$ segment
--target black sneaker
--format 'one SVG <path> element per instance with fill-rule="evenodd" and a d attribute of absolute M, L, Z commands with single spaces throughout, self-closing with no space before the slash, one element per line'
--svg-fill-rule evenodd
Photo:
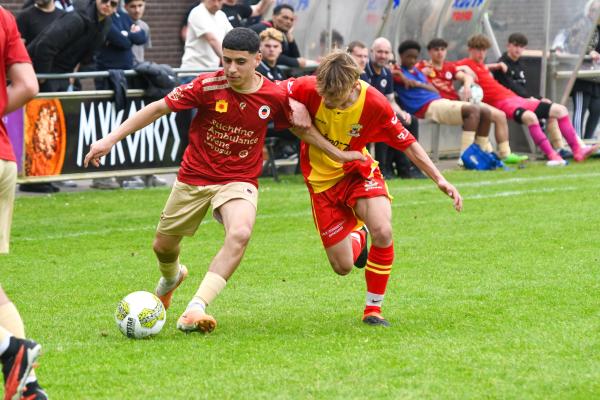
<path fill-rule="evenodd" d="M 359 255 L 356 260 L 354 264 L 354 266 L 361 269 L 365 267 L 367 262 L 368 256 L 368 229 L 363 225 L 364 226 L 360 229 L 365 232 L 365 242 L 360 254 Z"/>
<path fill-rule="evenodd" d="M 32 340 L 22 339 L 11 337 L 9 346 L 0 359 L 3 365 L 2 369 L 5 383 L 4 392 L 4 400 L 20 400 L 29 374 L 41 352 L 41 346 Z"/>
<path fill-rule="evenodd" d="M 31 382 L 27 384 L 23 393 L 21 400 L 48 400 L 48 396 L 36 380 Z"/>
<path fill-rule="evenodd" d="M 362 320 L 365 324 L 373 326 L 378 326 L 389 327 L 392 325 L 386 320 L 381 315 L 381 314 L 373 312 L 368 314 L 364 316 Z"/>

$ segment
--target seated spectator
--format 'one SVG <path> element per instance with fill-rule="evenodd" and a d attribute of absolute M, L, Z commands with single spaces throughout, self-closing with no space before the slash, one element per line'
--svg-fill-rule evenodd
<path fill-rule="evenodd" d="M 568 163 L 554 150 L 543 132 L 539 122 L 539 118 L 557 118 L 559 129 L 571 148 L 575 162 L 581 162 L 597 151 L 599 145 L 589 146 L 581 146 L 577 139 L 577 135 L 573 126 L 570 121 L 567 108 L 560 104 L 542 102 L 538 99 L 524 98 L 519 96 L 511 90 L 503 86 L 493 78 L 488 67 L 484 62 L 487 52 L 491 45 L 490 40 L 484 35 L 478 34 L 471 37 L 468 42 L 469 57 L 457 62 L 458 65 L 467 65 L 476 75 L 484 94 L 483 101 L 503 111 L 507 117 L 527 126 L 533 140 L 548 158 L 547 166 L 563 166 Z"/>
<path fill-rule="evenodd" d="M 446 61 L 448 43 L 444 39 L 438 38 L 434 38 L 428 43 L 427 48 L 430 60 L 420 60 L 416 65 L 424 74 L 432 85 L 436 88 L 442 97 L 451 100 L 461 100 L 456 92 L 454 85 L 454 81 L 460 81 L 462 84 L 464 97 L 462 100 L 467 101 L 471 101 L 471 92 L 470 88 L 473 83 L 472 71 L 467 72 L 461 69 L 466 67 L 458 67 L 453 63 Z M 507 119 L 503 112 L 491 106 L 482 103 L 478 105 L 489 108 L 491 113 L 491 119 L 495 126 L 495 133 L 499 156 L 506 163 L 518 163 L 526 160 L 528 157 L 511 153 L 509 142 L 509 133 Z M 469 146 L 473 141 L 475 137 L 467 136 L 471 133 L 465 133 L 461 140 L 461 152 Z M 491 145 L 489 141 L 482 147 L 488 152 L 492 151 Z"/>
<path fill-rule="evenodd" d="M 42 31 L 56 19 L 66 12 L 56 7 L 53 0 L 35 0 L 34 4 L 26 8 L 20 12 L 16 19 L 19 31 L 26 46 L 33 41 Z"/>
<path fill-rule="evenodd" d="M 464 138 L 470 138 L 475 137 L 475 143 L 484 148 L 488 138 L 491 121 L 491 113 L 489 109 L 480 107 L 471 103 L 458 100 L 451 100 L 443 98 L 435 87 L 429 82 L 425 76 L 416 66 L 421 49 L 420 44 L 412 40 L 407 40 L 400 44 L 398 50 L 401 62 L 400 74 L 396 76 L 400 79 L 396 87 L 396 92 L 403 107 L 419 118 L 426 118 L 440 124 L 453 125 L 463 125 L 463 138 L 461 146 L 461 154 L 471 143 L 467 144 Z"/>
<path fill-rule="evenodd" d="M 260 39 L 260 51 L 262 56 L 262 60 L 256 70 L 272 81 L 285 79 L 284 75 L 280 68 L 277 65 L 277 60 L 282 51 L 283 34 L 275 28 L 268 28 L 259 34 Z"/>
<path fill-rule="evenodd" d="M 527 78 L 525 74 L 525 70 L 520 60 L 528 41 L 527 37 L 521 33 L 513 33 L 508 37 L 507 51 L 503 53 L 497 63 L 493 64 L 488 64 L 488 68 L 493 71 L 494 78 L 504 86 L 516 93 L 518 95 L 525 98 L 535 98 L 539 99 L 543 102 L 552 103 L 549 99 L 531 94 L 527 88 Z M 546 127 L 550 141 L 554 149 L 558 151 L 562 158 L 568 157 L 571 158 L 572 154 L 567 150 L 563 148 L 564 144 L 562 138 L 556 119 L 552 118 L 548 120 L 541 119 L 542 127 Z"/>
<path fill-rule="evenodd" d="M 273 11 L 273 16 L 271 21 L 262 21 L 249 27 L 259 33 L 268 28 L 272 27 L 282 32 L 284 39 L 282 43 L 282 53 L 279 58 L 277 64 L 295 68 L 300 67 L 302 68 L 314 63 L 301 57 L 300 52 L 294 38 L 293 34 L 295 17 L 294 14 L 294 9 L 291 5 L 285 4 L 278 4 Z"/>
<path fill-rule="evenodd" d="M 285 78 L 282 71 L 276 65 L 277 60 L 282 50 L 283 34 L 275 28 L 267 28 L 260 33 L 260 51 L 262 59 L 256 70 L 266 77 L 271 81 L 284 80 Z M 299 148 L 299 139 L 288 130 L 276 132 L 270 124 L 267 133 L 267 137 L 273 137 L 275 144 L 273 147 L 274 157 L 277 159 L 294 157 L 297 156 Z"/>
<path fill-rule="evenodd" d="M 275 0 L 260 0 L 256 5 L 249 5 L 243 2 L 236 0 L 223 0 L 222 10 L 227 16 L 230 23 L 233 27 L 247 26 L 247 21 L 252 18 L 261 17 L 270 8 L 274 1 Z"/>
<path fill-rule="evenodd" d="M 221 11 L 222 4 L 222 0 L 205 0 L 192 10 L 188 19 L 188 25 L 184 51 L 181 68 L 194 68 L 217 69 L 220 65 L 222 54 L 221 43 L 226 33 L 230 31 L 232 27 L 223 11 Z M 194 78 L 190 77 L 189 82 Z"/>
<path fill-rule="evenodd" d="M 391 43 L 385 38 L 381 37 L 374 40 L 371 46 L 369 60 L 365 66 L 364 72 L 360 77 L 384 95 L 403 125 L 418 139 L 418 121 L 402 109 L 395 100 L 393 76 L 390 67 L 390 61 L 393 56 Z M 398 176 L 405 179 L 424 179 L 425 177 L 419 169 L 411 163 L 404 153 L 382 142 L 379 142 L 375 144 L 375 159 L 380 162 L 380 167 L 384 176 L 390 179 L 395 176 L 394 171 L 396 171 Z"/>

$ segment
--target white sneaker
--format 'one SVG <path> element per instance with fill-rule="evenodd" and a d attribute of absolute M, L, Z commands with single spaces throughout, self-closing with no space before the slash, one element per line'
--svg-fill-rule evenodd
<path fill-rule="evenodd" d="M 551 167 L 562 167 L 567 165 L 568 164 L 566 160 L 562 159 L 558 160 L 550 160 L 546 162 L 546 166 Z"/>

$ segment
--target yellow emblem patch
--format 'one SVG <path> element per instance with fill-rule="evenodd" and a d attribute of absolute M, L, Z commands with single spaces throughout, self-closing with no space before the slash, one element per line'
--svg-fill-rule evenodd
<path fill-rule="evenodd" d="M 222 113 L 223 113 L 227 112 L 228 106 L 228 104 L 226 100 L 218 100 L 216 103 L 215 107 L 215 111 Z"/>

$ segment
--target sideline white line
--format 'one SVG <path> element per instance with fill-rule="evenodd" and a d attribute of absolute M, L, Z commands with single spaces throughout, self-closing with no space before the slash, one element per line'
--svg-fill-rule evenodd
<path fill-rule="evenodd" d="M 40 237 L 29 237 L 13 238 L 12 242 L 31 242 L 38 241 L 57 240 L 90 236 L 106 235 L 130 232 L 155 231 L 156 225 L 150 226 L 143 226 L 107 229 L 91 231 L 91 230 L 57 234 Z M 561 186 L 563 187 L 505 191 L 487 194 L 478 194 L 467 196 L 462 199 L 465 201 L 522 196 L 534 194 L 577 191 L 582 187 L 570 186 Z M 305 211 L 281 214 L 269 214 L 261 213 L 260 208 L 257 216 L 257 220 L 283 218 L 310 217 L 311 215 L 310 208 L 307 206 Z M 452 204 L 450 198 L 445 198 L 441 192 L 438 200 L 398 202 L 392 202 L 392 208 L 396 208 L 429 204 Z M 206 220 L 202 221 L 201 225 L 216 223 L 214 219 L 211 218 Z M 596 189 L 600 189 L 600 185 L 586 186 L 586 188 Z"/>

